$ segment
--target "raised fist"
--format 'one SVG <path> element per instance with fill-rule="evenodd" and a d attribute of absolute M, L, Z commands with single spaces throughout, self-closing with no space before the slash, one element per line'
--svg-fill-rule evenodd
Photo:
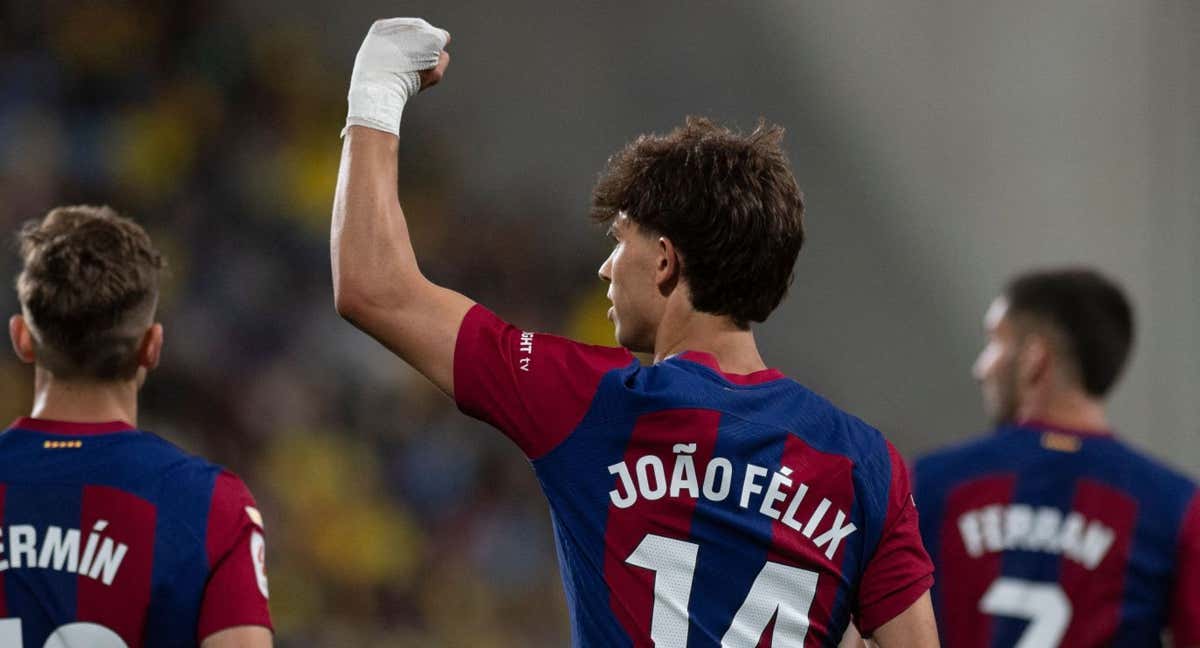
<path fill-rule="evenodd" d="M 419 18 L 393 18 L 377 21 L 372 25 L 357 54 L 351 80 L 348 101 L 347 125 L 360 125 L 398 134 L 401 115 L 405 102 L 422 89 L 436 84 L 441 78 L 450 59 L 444 49 L 450 38 L 449 33 Z"/>

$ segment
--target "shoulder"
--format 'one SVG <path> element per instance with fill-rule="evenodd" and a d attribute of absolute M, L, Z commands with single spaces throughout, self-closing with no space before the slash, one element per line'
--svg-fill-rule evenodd
<path fill-rule="evenodd" d="M 825 397 L 792 380 L 788 380 L 792 389 L 789 411 L 792 421 L 789 427 L 810 446 L 818 451 L 845 456 L 852 464 L 856 472 L 885 489 L 891 478 L 894 448 L 879 429 L 831 402 Z"/>
<path fill-rule="evenodd" d="M 486 421 L 504 432 L 531 458 L 541 457 L 559 444 L 581 421 L 592 406 L 603 378 L 615 370 L 635 364 L 636 360 L 626 349 L 585 344 L 554 335 L 524 331 L 509 324 L 477 304 L 465 317 L 459 333 L 454 360 L 454 397 L 460 409 L 470 416 Z"/>
<path fill-rule="evenodd" d="M 799 435 L 811 446 L 820 451 L 844 455 L 857 465 L 881 459 L 887 462 L 889 445 L 883 433 L 874 426 L 836 405 L 823 396 L 792 379 L 786 379 L 790 392 L 785 416 L 790 419 L 785 425 Z"/>
<path fill-rule="evenodd" d="M 261 531 L 264 524 L 254 496 L 242 478 L 230 470 L 197 456 L 189 455 L 187 459 L 164 477 L 166 486 L 160 493 L 160 503 L 167 506 L 176 522 L 191 531 L 197 539 L 203 539 L 204 550 L 212 566 L 251 528 Z"/>
<path fill-rule="evenodd" d="M 467 314 L 460 329 L 455 352 L 455 397 L 461 404 L 484 404 L 495 397 L 524 397 L 530 390 L 540 395 L 559 395 L 569 400 L 590 398 L 602 376 L 616 369 L 636 364 L 634 356 L 624 348 L 587 344 L 552 334 L 523 330 L 503 320 L 486 308 L 477 304 Z M 478 417 L 479 412 L 467 412 Z"/>
<path fill-rule="evenodd" d="M 162 488 L 170 490 L 182 490 L 209 489 L 215 476 L 222 471 L 222 467 L 197 454 L 184 449 L 153 432 L 142 429 L 137 448 L 130 448 L 136 456 L 137 461 L 148 470 L 158 473 L 156 480 Z"/>
<path fill-rule="evenodd" d="M 1177 515 L 1183 516 L 1189 506 L 1193 507 L 1198 493 L 1198 487 L 1195 481 L 1162 461 L 1128 445 L 1125 441 L 1115 439 L 1110 445 L 1108 453 L 1104 458 L 1104 465 L 1097 468 L 1105 473 L 1107 479 L 1122 486 L 1124 490 L 1137 497 L 1147 509 L 1156 510 L 1158 516 L 1173 518 Z"/>
<path fill-rule="evenodd" d="M 938 472 L 945 467 L 959 465 L 964 461 L 969 461 L 976 457 L 986 456 L 1005 442 L 996 434 L 982 434 L 943 447 L 925 454 L 916 459 L 913 463 L 914 475 L 924 475 Z"/>
<path fill-rule="evenodd" d="M 223 466 L 184 449 L 153 433 L 143 431 L 141 446 L 137 451 L 144 466 L 155 474 L 149 476 L 159 503 L 177 516 L 200 520 L 210 520 L 215 515 L 234 515 L 248 506 L 253 506 L 253 497 L 244 481 L 237 475 Z"/>
<path fill-rule="evenodd" d="M 255 500 L 248 487 L 239 476 L 228 470 L 223 470 L 216 475 L 210 498 L 207 519 L 207 546 L 210 557 L 214 559 L 219 555 L 248 528 L 253 527 L 261 530 L 263 526 L 263 519 Z"/>
<path fill-rule="evenodd" d="M 211 510 L 216 511 L 223 511 L 254 504 L 254 499 L 249 488 L 240 476 L 227 469 L 217 466 L 219 472 L 215 475 L 211 496 Z"/>
<path fill-rule="evenodd" d="M 1113 452 L 1119 464 L 1124 466 L 1139 479 L 1145 479 L 1152 480 L 1162 487 L 1175 491 L 1186 491 L 1190 493 L 1198 489 L 1195 481 L 1165 462 L 1129 445 L 1126 441 L 1115 439 L 1113 444 Z"/>
<path fill-rule="evenodd" d="M 595 370 L 605 371 L 628 364 L 634 359 L 631 353 L 624 348 L 587 344 L 552 334 L 523 330 L 504 320 L 483 305 L 475 304 L 465 317 L 460 327 L 456 348 L 456 357 L 461 356 L 462 361 L 469 363 L 477 356 L 483 356 L 499 351 L 515 354 L 516 358 L 511 369 L 528 373 L 532 372 L 539 358 L 548 355 L 555 359 L 566 356 L 571 360 L 579 362 L 573 369 L 583 372 Z"/>
<path fill-rule="evenodd" d="M 990 476 L 1000 478 L 1015 474 L 1028 461 L 1032 437 L 1026 438 L 994 432 L 987 432 L 949 445 L 920 456 L 912 464 L 912 477 L 914 494 L 920 505 L 931 507 L 930 511 L 939 510 L 935 503 L 946 500 L 957 487 Z"/>
<path fill-rule="evenodd" d="M 793 432 L 812 448 L 821 452 L 840 455 L 847 459 L 851 465 L 858 495 L 872 504 L 872 509 L 881 514 L 887 510 L 890 497 L 897 488 L 907 489 L 907 469 L 897 450 L 878 428 L 836 405 L 823 396 L 794 381 L 788 381 L 794 386 L 791 407 Z"/>

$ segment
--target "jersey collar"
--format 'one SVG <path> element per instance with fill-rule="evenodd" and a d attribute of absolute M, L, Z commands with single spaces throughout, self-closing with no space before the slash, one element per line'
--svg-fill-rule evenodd
<path fill-rule="evenodd" d="M 748 374 L 733 374 L 722 371 L 716 359 L 712 354 L 696 351 L 685 351 L 670 357 L 670 359 L 680 359 L 701 365 L 715 372 L 726 381 L 736 385 L 757 385 L 786 377 L 778 369 L 769 368 Z"/>
<path fill-rule="evenodd" d="M 1085 429 L 1071 428 L 1057 425 L 1047 421 L 1036 419 L 1028 419 L 1015 424 L 1013 426 L 1020 428 L 1032 429 L 1043 432 L 1052 432 L 1085 438 L 1094 437 L 1105 438 L 1114 436 L 1114 432 L 1109 429 Z"/>
<path fill-rule="evenodd" d="M 76 422 L 60 421 L 27 417 L 19 417 L 10 425 L 10 429 L 18 429 L 46 433 L 73 436 L 89 435 L 136 431 L 134 427 L 123 421 L 93 422 Z"/>

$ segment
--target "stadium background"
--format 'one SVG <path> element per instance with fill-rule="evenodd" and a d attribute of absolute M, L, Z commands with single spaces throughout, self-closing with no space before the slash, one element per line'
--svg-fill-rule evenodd
<path fill-rule="evenodd" d="M 603 287 L 594 277 L 607 245 L 586 218 L 590 186 L 607 155 L 640 131 L 669 129 L 691 112 L 748 128 L 761 116 L 788 127 L 787 146 L 808 201 L 810 234 L 789 300 L 758 333 L 768 361 L 882 428 L 909 457 L 985 427 L 969 368 L 981 344 L 981 312 L 1009 273 L 1031 266 L 1086 261 L 1125 283 L 1140 310 L 1140 332 L 1133 363 L 1116 394 L 1112 415 L 1121 434 L 1194 475 L 1200 472 L 1200 79 L 1200 5 L 1186 0 L 1023 0 L 970 7 L 920 0 L 722 3 L 387 2 L 3 2 L 0 11 L 0 223 L 5 234 L 58 203 L 107 203 L 143 222 L 171 261 L 161 313 L 168 334 L 164 361 L 145 390 L 142 425 L 233 468 L 249 481 L 267 517 L 273 607 L 280 646 L 536 646 L 565 644 L 566 622 L 545 503 L 521 455 L 498 434 L 460 415 L 445 398 L 333 313 L 327 257 L 327 229 L 349 73 L 361 36 L 374 17 L 417 14 L 451 30 L 453 63 L 445 83 L 409 105 L 402 130 L 401 193 L 426 273 L 525 326 L 608 343 Z M 31 373 L 10 357 L 0 363 L 0 416 L 15 417 L 29 408 Z M 3 290 L 3 306 L 14 312 L 15 295 Z"/>

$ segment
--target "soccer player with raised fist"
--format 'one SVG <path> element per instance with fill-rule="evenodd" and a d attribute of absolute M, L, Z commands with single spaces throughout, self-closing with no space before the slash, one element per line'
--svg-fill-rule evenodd
<path fill-rule="evenodd" d="M 693 117 L 668 135 L 642 135 L 612 157 L 594 190 L 592 217 L 608 226 L 614 249 L 598 270 L 607 285 L 618 348 L 591 346 L 547 334 L 524 331 L 453 290 L 433 284 L 420 271 L 396 189 L 400 118 L 406 103 L 445 74 L 449 34 L 419 19 L 391 19 L 373 24 L 355 61 L 331 233 L 331 259 L 337 311 L 431 380 L 469 415 L 487 421 L 509 437 L 530 459 L 550 504 L 575 646 L 739 647 L 835 645 L 851 622 L 881 646 L 925 647 L 938 645 L 929 598 L 932 567 L 922 546 L 905 464 L 881 433 L 765 364 L 759 354 L 750 325 L 765 320 L 785 296 L 804 237 L 802 198 L 781 145 L 782 129 L 765 125 L 743 135 Z M 641 364 L 630 352 L 652 355 L 652 363 Z"/>

